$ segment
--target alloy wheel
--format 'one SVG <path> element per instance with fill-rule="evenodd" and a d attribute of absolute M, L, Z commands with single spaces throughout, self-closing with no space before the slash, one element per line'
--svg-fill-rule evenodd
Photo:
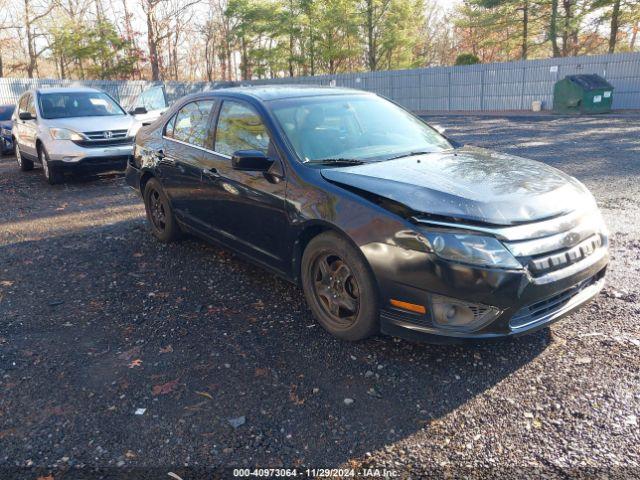
<path fill-rule="evenodd" d="M 47 180 L 50 178 L 50 171 L 48 163 L 41 147 L 38 151 L 38 154 L 40 162 L 43 168 L 44 174 Z"/>
<path fill-rule="evenodd" d="M 319 255 L 312 264 L 312 273 L 314 294 L 319 304 L 331 321 L 338 328 L 347 328 L 355 323 L 360 307 L 360 290 L 356 279 L 350 267 L 337 255 L 331 253 Z"/>
<path fill-rule="evenodd" d="M 166 212 L 160 193 L 154 189 L 150 191 L 149 198 L 149 208 L 151 219 L 155 228 L 160 231 L 164 231 L 166 227 Z"/>

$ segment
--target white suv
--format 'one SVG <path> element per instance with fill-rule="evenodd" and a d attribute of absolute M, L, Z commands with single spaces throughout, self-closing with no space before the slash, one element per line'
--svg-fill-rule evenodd
<path fill-rule="evenodd" d="M 62 182 L 65 172 L 76 173 L 82 172 L 91 173 L 124 170 L 133 151 L 134 137 L 141 124 L 129 114 L 111 97 L 102 91 L 86 88 L 52 88 L 26 91 L 21 97 L 13 117 L 13 133 L 17 162 L 22 171 L 31 170 L 36 162 L 41 164 L 46 178 L 50 184 Z"/>

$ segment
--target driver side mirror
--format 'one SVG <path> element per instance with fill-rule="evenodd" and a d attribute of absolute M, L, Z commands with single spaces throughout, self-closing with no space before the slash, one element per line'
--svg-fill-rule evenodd
<path fill-rule="evenodd" d="M 35 120 L 35 117 L 29 112 L 24 111 L 19 113 L 19 119 L 25 121 L 31 120 Z"/>
<path fill-rule="evenodd" d="M 267 157 L 263 152 L 256 150 L 239 150 L 234 153 L 231 160 L 233 168 L 237 170 L 252 171 L 259 171 L 266 172 L 273 165 L 273 160 Z"/>
<path fill-rule="evenodd" d="M 148 113 L 147 109 L 144 107 L 137 107 L 132 110 L 129 111 L 130 114 L 135 116 L 136 115 L 143 115 Z"/>

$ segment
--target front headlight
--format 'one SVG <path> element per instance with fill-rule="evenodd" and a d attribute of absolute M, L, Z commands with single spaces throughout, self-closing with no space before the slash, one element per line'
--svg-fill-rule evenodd
<path fill-rule="evenodd" d="M 0 134 L 3 136 L 7 136 L 5 137 L 11 136 L 11 130 L 5 129 L 7 128 L 3 128 L 0 130 Z"/>
<path fill-rule="evenodd" d="M 63 128 L 50 128 L 50 134 L 53 139 L 60 140 L 82 141 L 85 138 L 81 134 L 72 130 Z"/>
<path fill-rule="evenodd" d="M 444 259 L 476 265 L 493 267 L 518 269 L 523 267 L 503 244 L 493 237 L 469 234 L 462 234 L 446 232 L 428 231 L 421 231 L 429 242 L 434 253 Z"/>
<path fill-rule="evenodd" d="M 129 137 L 135 137 L 139 130 L 142 126 L 142 123 L 137 121 L 131 125 L 128 130 L 127 135 Z"/>

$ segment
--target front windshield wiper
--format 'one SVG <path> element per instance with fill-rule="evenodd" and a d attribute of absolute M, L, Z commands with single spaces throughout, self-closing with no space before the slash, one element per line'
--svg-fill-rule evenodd
<path fill-rule="evenodd" d="M 352 165 L 359 165 L 367 163 L 361 160 L 345 158 L 328 158 L 326 159 L 321 159 L 307 160 L 302 163 L 307 164 L 318 164 L 333 165 L 337 164 Z"/>
<path fill-rule="evenodd" d="M 391 157 L 386 160 L 391 160 L 408 157 L 427 154 L 436 153 L 432 151 L 414 151 L 412 152 L 406 153 Z"/>

